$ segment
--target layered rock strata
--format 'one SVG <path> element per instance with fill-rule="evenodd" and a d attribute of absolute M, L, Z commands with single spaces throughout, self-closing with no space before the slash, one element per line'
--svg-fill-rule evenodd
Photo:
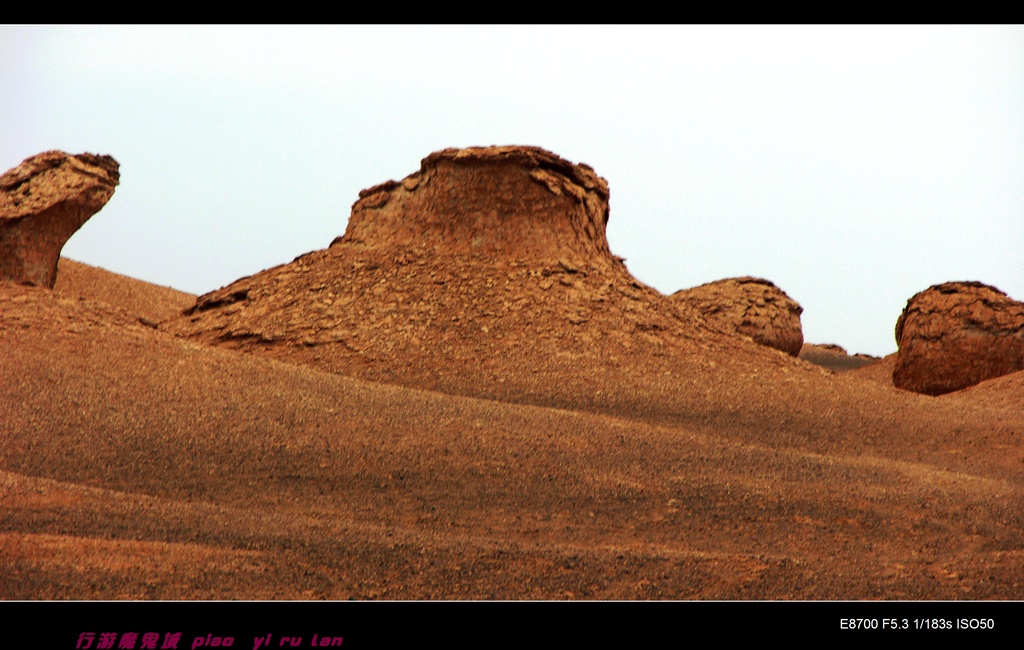
<path fill-rule="evenodd" d="M 474 253 L 490 257 L 558 259 L 565 256 L 605 262 L 611 259 L 605 234 L 609 214 L 607 182 L 586 165 L 571 163 L 537 147 L 504 146 L 441 150 L 423 159 L 420 170 L 399 182 L 391 181 L 360 192 L 360 199 L 354 204 L 343 241 L 375 247 L 409 245 L 452 253 Z"/>
<path fill-rule="evenodd" d="M 638 383 L 657 378 L 659 394 L 672 395 L 674 381 L 708 381 L 707 371 L 719 373 L 720 363 L 747 368 L 791 365 L 735 334 L 725 336 L 696 310 L 677 303 L 635 279 L 609 249 L 605 231 L 609 215 L 607 183 L 588 168 L 533 147 L 490 147 L 442 151 L 426 157 L 415 174 L 365 190 L 355 204 L 345 233 L 324 250 L 312 252 L 200 297 L 183 315 L 162 325 L 164 329 L 204 344 L 222 346 L 365 379 L 475 396 L 536 404 L 616 409 L 655 408 Z"/>

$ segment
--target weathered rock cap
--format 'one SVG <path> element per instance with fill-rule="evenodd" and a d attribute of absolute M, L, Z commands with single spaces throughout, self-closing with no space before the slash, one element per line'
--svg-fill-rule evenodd
<path fill-rule="evenodd" d="M 429 246 L 439 253 L 477 253 L 499 257 L 554 258 L 565 256 L 590 260 L 612 260 L 605 233 L 609 214 L 607 182 L 585 164 L 573 164 L 542 148 L 519 146 L 494 146 L 438 150 L 422 160 L 420 170 L 399 182 L 390 181 L 360 192 L 360 198 L 353 206 L 345 235 L 337 241 L 375 246 Z"/>
<path fill-rule="evenodd" d="M 803 338 L 800 315 L 804 309 L 773 283 L 765 279 L 746 276 L 720 280 L 674 293 L 671 297 L 679 303 L 687 305 L 703 313 L 708 319 L 751 338 L 757 343 L 780 350 L 794 357 L 799 355 L 803 342 Z"/>
<path fill-rule="evenodd" d="M 976 281 L 940 283 L 910 298 L 896 324 L 897 356 L 893 372 L 893 382 L 896 387 L 930 395 L 939 395 L 971 386 L 982 381 L 1024 369 L 1024 303 L 1013 300 L 997 288 Z"/>
<path fill-rule="evenodd" d="M 119 181 L 119 165 L 112 157 L 87 153 L 71 155 L 61 151 L 48 151 L 29 158 L 0 176 L 0 280 L 7 280 L 52 288 L 56 277 L 57 263 L 64 244 L 90 217 L 101 209 L 111 197 Z"/>

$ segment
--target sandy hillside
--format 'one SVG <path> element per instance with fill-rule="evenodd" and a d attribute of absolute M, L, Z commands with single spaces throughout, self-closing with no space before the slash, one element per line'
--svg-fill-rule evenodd
<path fill-rule="evenodd" d="M 58 265 L 58 272 L 54 291 L 61 296 L 92 299 L 117 306 L 139 316 L 154 325 L 175 316 L 195 302 L 195 295 L 131 278 L 66 258 L 61 258 Z"/>
<path fill-rule="evenodd" d="M 415 175 L 362 192 L 345 235 L 330 246 L 200 297 L 182 313 L 164 289 L 63 291 L 0 283 L 0 491 L 0 598 L 761 598 L 1019 598 L 1024 590 L 1024 424 L 1019 373 L 936 399 L 859 377 L 874 365 L 838 374 L 722 329 L 635 280 L 604 242 L 608 188 L 590 169 L 519 149 L 429 156 Z M 465 221 L 437 221 L 437 205 L 477 205 Z M 89 286 L 117 286 L 118 280 L 95 268 Z M 503 213 L 511 196 L 530 229 Z"/>
<path fill-rule="evenodd" d="M 1024 408 L 1024 372 L 1018 372 L 985 381 L 968 388 L 941 396 L 942 400 L 973 406 L 1001 410 L 1009 417 L 1017 417 Z"/>
<path fill-rule="evenodd" d="M 4 597 L 412 597 L 774 598 L 903 597 L 941 598 L 1011 596 L 1021 581 L 1020 484 L 991 453 L 986 462 L 963 463 L 974 449 L 940 449 L 950 465 L 973 464 L 977 471 L 954 471 L 878 451 L 824 454 L 793 444 L 780 446 L 741 429 L 724 436 L 711 427 L 659 426 L 637 419 L 473 399 L 359 381 L 301 366 L 191 344 L 133 322 L 98 302 L 62 299 L 42 290 L 5 286 L 2 337 L 16 354 L 4 357 L 4 411 Z"/>

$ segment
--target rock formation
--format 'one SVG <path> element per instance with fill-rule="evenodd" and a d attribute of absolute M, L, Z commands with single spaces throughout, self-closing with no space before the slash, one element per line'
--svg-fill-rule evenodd
<path fill-rule="evenodd" d="M 803 343 L 800 315 L 803 311 L 799 304 L 768 280 L 750 277 L 741 277 L 721 280 L 674 293 L 672 297 L 677 303 L 690 306 L 706 316 L 709 321 L 716 322 L 728 329 L 751 338 L 757 343 L 780 350 L 794 357 L 799 354 Z"/>
<path fill-rule="evenodd" d="M 607 183 L 586 165 L 570 163 L 540 148 L 507 146 L 440 151 L 424 158 L 418 171 L 400 181 L 390 181 L 359 193 L 345 233 L 326 249 L 305 254 L 287 264 L 268 269 L 198 298 L 193 307 L 160 327 L 207 345 L 219 345 L 367 379 L 482 396 L 504 395 L 537 403 L 556 392 L 577 396 L 610 395 L 604 384 L 685 358 L 702 362 L 710 349 L 750 347 L 710 326 L 703 316 L 637 281 L 610 251 L 604 230 L 609 217 Z M 606 398 L 628 400 L 635 394 L 626 392 Z M 666 366 L 660 376 L 674 376 Z"/>
<path fill-rule="evenodd" d="M 118 164 L 112 157 L 85 153 L 73 156 L 60 151 L 48 151 L 29 158 L 0 176 L 0 279 L 52 288 L 56 277 L 57 263 L 64 244 L 90 217 L 101 209 L 111 197 L 119 180 Z"/>
<path fill-rule="evenodd" d="M 346 232 L 323 251 L 317 251 L 200 297 L 175 329 L 193 336 L 204 331 L 222 341 L 322 345 L 337 344 L 358 354 L 425 346 L 431 341 L 461 339 L 460 349 L 478 348 L 481 338 L 512 344 L 574 329 L 598 318 L 616 318 L 620 312 L 609 303 L 649 300 L 664 302 L 659 293 L 638 283 L 609 251 L 605 230 L 609 214 L 607 183 L 588 166 L 573 164 L 537 147 L 503 146 L 444 150 L 424 158 L 418 171 L 398 182 L 390 181 L 361 192 L 352 209 Z M 642 310 L 630 304 L 630 312 L 644 323 L 628 322 L 652 337 L 671 326 L 672 308 Z"/>
<path fill-rule="evenodd" d="M 410 245 L 452 253 L 478 253 L 492 257 L 557 259 L 564 257 L 611 261 L 605 231 L 609 215 L 607 183 L 585 164 L 574 165 L 543 149 L 532 147 L 505 146 L 448 149 L 433 153 L 422 161 L 420 170 L 399 182 L 391 181 L 360 192 L 342 241 L 363 243 L 369 246 Z"/>
<path fill-rule="evenodd" d="M 950 282 L 934 286 L 911 297 L 897 322 L 895 333 L 899 348 L 893 374 L 893 382 L 896 387 L 930 395 L 939 395 L 971 386 L 985 380 L 1024 369 L 1024 303 L 1015 301 L 994 287 L 977 282 Z"/>
<path fill-rule="evenodd" d="M 864 354 L 851 355 L 841 346 L 834 344 L 813 344 L 805 343 L 802 347 L 798 356 L 801 359 L 837 373 L 845 372 L 876 363 L 881 360 L 879 358 Z"/>
<path fill-rule="evenodd" d="M 58 264 L 57 278 L 52 292 L 65 297 L 104 302 L 138 316 L 141 322 L 150 326 L 177 316 L 196 301 L 195 295 L 128 277 L 103 269 L 62 257 Z"/>

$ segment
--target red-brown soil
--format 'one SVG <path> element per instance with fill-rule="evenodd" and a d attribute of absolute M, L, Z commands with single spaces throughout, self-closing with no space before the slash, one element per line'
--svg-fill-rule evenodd
<path fill-rule="evenodd" d="M 140 317 L 153 326 L 175 316 L 195 303 L 196 295 L 141 281 L 62 257 L 58 264 L 58 271 L 54 291 L 61 296 L 96 300 L 120 307 Z"/>
<path fill-rule="evenodd" d="M 849 371 L 850 376 L 878 383 L 892 387 L 893 383 L 892 375 L 896 359 L 896 353 L 893 353 L 873 363 L 867 364 Z"/>
<path fill-rule="evenodd" d="M 978 399 L 918 395 L 855 376 L 866 368 L 838 374 L 726 331 L 634 280 L 596 241 L 568 249 L 521 248 L 510 254 L 446 248 L 443 238 L 418 247 L 396 235 L 377 243 L 354 237 L 348 235 L 329 247 L 198 298 L 194 307 L 151 328 L 114 291 L 71 297 L 34 287 L 0 283 L 0 568 L 2 598 L 505 598 L 946 599 L 1019 598 L 1024 590 L 1024 411 L 1014 375 L 978 385 Z M 363 193 L 377 207 L 414 205 L 406 182 L 387 185 L 387 201 Z M 418 218 L 410 211 L 384 214 L 396 234 Z"/>
<path fill-rule="evenodd" d="M 1024 370 L 985 381 L 962 390 L 943 395 L 940 399 L 965 403 L 976 406 L 1007 411 L 1011 415 L 1019 415 L 1024 399 Z"/>
<path fill-rule="evenodd" d="M 0 322 L 5 348 L 0 400 L 3 405 L 2 593 L 5 598 L 455 598 L 960 598 L 1015 597 L 1021 586 L 1021 418 L 1005 412 L 999 421 L 984 410 L 846 379 L 794 361 L 795 375 L 766 369 L 757 374 L 789 384 L 784 396 L 766 403 L 738 376 L 731 411 L 695 384 L 672 376 L 632 388 L 668 403 L 672 385 L 698 413 L 669 415 L 620 407 L 617 417 L 583 408 L 545 408 L 364 382 L 308 367 L 192 344 L 140 324 L 125 312 L 97 301 L 64 299 L 40 289 L 5 284 Z M 728 392 L 727 369 L 709 369 Z"/>

